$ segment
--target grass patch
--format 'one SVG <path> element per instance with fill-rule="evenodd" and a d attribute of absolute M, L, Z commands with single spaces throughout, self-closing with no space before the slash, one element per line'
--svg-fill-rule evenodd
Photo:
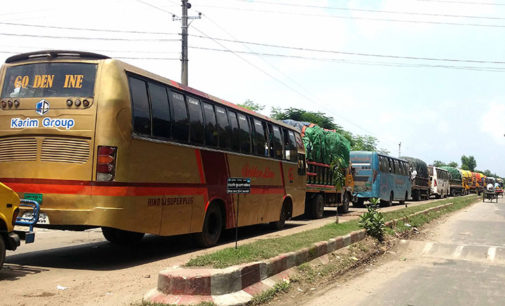
<path fill-rule="evenodd" d="M 283 237 L 270 239 L 266 239 L 239 246 L 238 249 L 228 248 L 194 258 L 189 261 L 185 266 L 209 266 L 215 268 L 223 268 L 239 264 L 267 259 L 274 257 L 280 254 L 294 251 L 311 246 L 314 242 L 325 241 L 340 236 L 345 235 L 353 231 L 361 229 L 358 224 L 358 219 L 338 224 L 332 223 L 328 224 L 320 228 L 306 231 Z M 477 199 L 477 196 L 461 197 L 435 201 L 413 207 L 404 208 L 396 211 L 383 213 L 385 221 L 400 218 L 433 207 L 448 203 L 454 203 L 454 205 L 444 211 L 444 213 L 459 209 L 472 203 Z M 427 222 L 420 220 L 416 222 Z M 413 225 L 409 219 L 409 224 Z"/>
<path fill-rule="evenodd" d="M 278 283 L 272 288 L 258 295 L 254 296 L 252 300 L 247 304 L 250 305 L 258 305 L 266 303 L 270 301 L 276 296 L 282 293 L 288 292 L 288 291 L 290 287 L 290 282 L 286 281 L 281 281 L 283 282 Z"/>

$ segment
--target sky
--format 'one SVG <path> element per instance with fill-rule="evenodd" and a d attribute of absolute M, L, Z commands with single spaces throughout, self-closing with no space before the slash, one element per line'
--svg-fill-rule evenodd
<path fill-rule="evenodd" d="M 192 19 L 189 29 L 189 86 L 234 103 L 242 103 L 249 99 L 265 107 L 262 113 L 269 115 L 272 107 L 284 109 L 292 107 L 321 112 L 333 117 L 338 124 L 355 134 L 371 135 L 379 139 L 379 147 L 389 150 L 393 156 L 401 155 L 420 158 L 429 164 L 436 160 L 461 163 L 461 155 L 473 155 L 477 162 L 477 169 L 487 169 L 505 177 L 505 87 L 503 81 L 505 70 L 505 0 L 304 0 L 190 0 L 189 15 L 202 18 Z M 17 53 L 51 49 L 91 51 L 113 57 L 179 82 L 181 77 L 181 23 L 177 19 L 181 14 L 181 2 L 176 0 L 89 0 L 82 2 L 53 0 L 49 1 L 24 0 L 0 12 L 0 62 Z"/>

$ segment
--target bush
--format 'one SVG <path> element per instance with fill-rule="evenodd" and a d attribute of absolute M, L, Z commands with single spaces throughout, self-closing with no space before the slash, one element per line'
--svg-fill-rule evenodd
<path fill-rule="evenodd" d="M 385 225 L 384 216 L 377 209 L 379 205 L 379 200 L 374 198 L 370 200 L 370 204 L 367 207 L 367 212 L 360 216 L 359 226 L 366 230 L 367 234 L 377 239 L 381 242 L 384 240 L 384 233 Z"/>

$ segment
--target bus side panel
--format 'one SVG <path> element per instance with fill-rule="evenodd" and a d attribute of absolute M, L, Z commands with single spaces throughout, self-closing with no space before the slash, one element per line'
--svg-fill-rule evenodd
<path fill-rule="evenodd" d="M 239 201 L 239 226 L 243 226 L 274 221 L 279 219 L 281 206 L 281 200 L 284 195 L 284 190 L 278 161 L 271 160 L 260 158 L 229 154 L 228 161 L 230 172 L 230 177 L 238 177 L 251 178 L 251 187 L 250 194 L 241 194 Z M 234 200 L 233 211 L 236 212 L 237 200 L 237 195 L 234 195 Z M 228 227 L 234 227 L 234 223 L 228 225 Z"/>

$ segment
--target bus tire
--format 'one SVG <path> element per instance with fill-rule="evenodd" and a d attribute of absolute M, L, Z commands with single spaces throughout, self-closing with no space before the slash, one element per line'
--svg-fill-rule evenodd
<path fill-rule="evenodd" d="M 102 227 L 102 233 L 106 240 L 114 244 L 121 245 L 125 246 L 135 244 L 140 242 L 144 235 L 144 233 L 141 233 L 123 230 L 107 227 Z"/>
<path fill-rule="evenodd" d="M 1 269 L 5 260 L 6 254 L 6 245 L 4 239 L 4 238 L 0 233 L 0 269 Z"/>
<path fill-rule="evenodd" d="M 338 212 L 342 214 L 345 213 L 347 213 L 349 210 L 349 205 L 351 196 L 350 195 L 347 191 L 346 193 L 344 193 L 342 201 L 342 205 L 338 207 Z"/>
<path fill-rule="evenodd" d="M 282 207 L 280 214 L 279 220 L 270 223 L 270 227 L 274 230 L 280 230 L 284 228 L 286 220 L 290 217 L 290 213 L 289 204 L 288 204 L 285 202 Z"/>
<path fill-rule="evenodd" d="M 206 213 L 202 231 L 196 235 L 196 239 L 199 246 L 206 248 L 216 245 L 220 238 L 223 228 L 223 217 L 222 212 L 218 205 L 212 204 L 208 208 Z"/>
<path fill-rule="evenodd" d="M 314 219 L 319 219 L 323 217 L 324 213 L 324 199 L 322 195 L 318 194 L 312 199 L 311 206 L 311 218 Z"/>
<path fill-rule="evenodd" d="M 389 199 L 389 201 L 384 200 L 380 199 L 382 200 L 380 202 L 381 206 L 383 206 L 387 207 L 392 206 L 393 201 L 394 197 L 393 191 L 391 191 Z"/>

